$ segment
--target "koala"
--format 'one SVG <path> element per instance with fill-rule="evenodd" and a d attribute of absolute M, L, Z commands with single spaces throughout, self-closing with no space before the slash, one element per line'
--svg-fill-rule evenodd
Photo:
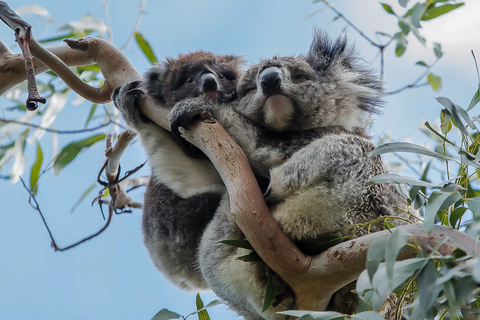
<path fill-rule="evenodd" d="M 140 112 L 136 104 L 136 99 L 141 92 L 139 86 L 145 86 L 149 94 L 166 108 L 170 109 L 179 101 L 193 97 L 203 97 L 213 103 L 227 103 L 234 98 L 237 81 L 243 63 L 241 58 L 231 55 L 217 55 L 207 52 L 200 51 L 178 56 L 177 59 L 169 58 L 151 68 L 145 75 L 145 84 L 139 81 L 130 83 L 116 89 L 111 98 L 131 129 L 138 134 L 147 153 L 152 172 L 150 181 L 145 192 L 142 225 L 145 245 L 155 265 L 164 276 L 180 288 L 188 290 L 202 290 L 208 288 L 199 269 L 197 258 L 197 251 L 203 231 L 212 217 L 225 191 L 222 181 L 214 167 L 206 157 L 202 157 L 188 143 L 179 143 L 173 139 L 171 133 L 156 125 Z"/>
<path fill-rule="evenodd" d="M 334 238 L 343 240 L 383 229 L 384 221 L 375 220 L 383 217 L 398 216 L 405 220 L 390 219 L 391 224 L 400 225 L 414 219 L 415 214 L 410 215 L 394 208 L 406 209 L 406 203 L 392 185 L 368 185 L 371 177 L 386 172 L 380 156 L 368 156 L 374 147 L 365 132 L 368 117 L 382 104 L 382 84 L 369 69 L 363 67 L 353 48 L 348 46 L 345 37 L 332 41 L 323 33 L 316 31 L 309 53 L 293 57 L 277 57 L 260 61 L 244 72 L 237 85 L 237 99 L 231 103 L 231 108 L 224 108 L 199 98 L 182 100 L 171 111 L 169 117 L 174 135 L 178 138 L 182 127 L 187 128 L 191 121 L 206 111 L 212 114 L 243 149 L 253 168 L 270 179 L 270 185 L 266 193 L 266 201 L 273 216 L 287 236 L 297 242 Z M 249 254 L 248 250 L 218 243 L 223 240 L 241 240 L 246 238 L 231 217 L 228 196 L 224 194 L 218 208 L 203 234 L 199 250 L 200 269 L 207 283 L 218 296 L 229 303 L 230 307 L 249 320 L 266 319 L 278 320 L 287 318 L 274 313 L 293 308 L 295 298 L 289 297 L 262 313 L 262 308 L 267 282 L 268 267 L 262 262 L 246 263 L 236 258 Z M 329 310 L 345 313 L 354 313 L 359 299 L 350 290 L 354 287 L 350 286 L 333 296 Z M 275 278 L 276 292 L 282 294 L 290 289 L 281 279 Z"/>

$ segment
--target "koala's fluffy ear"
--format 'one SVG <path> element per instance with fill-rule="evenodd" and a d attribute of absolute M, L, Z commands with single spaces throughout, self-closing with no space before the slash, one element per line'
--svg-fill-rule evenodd
<path fill-rule="evenodd" d="M 347 40 L 345 36 L 332 40 L 328 36 L 326 32 L 318 30 L 315 30 L 314 34 L 314 38 L 309 51 L 306 57 L 307 62 L 316 70 L 325 70 L 335 63 L 339 63 L 345 66 L 350 66 L 352 59 L 354 59 L 354 49 L 347 46 Z"/>
<path fill-rule="evenodd" d="M 147 84 L 147 89 L 149 94 L 160 102 L 162 103 L 166 103 L 168 99 L 167 95 L 169 91 L 166 89 L 167 78 L 170 72 L 170 68 L 171 63 L 168 61 L 166 62 L 159 62 L 148 71 L 146 73 L 144 77 Z"/>

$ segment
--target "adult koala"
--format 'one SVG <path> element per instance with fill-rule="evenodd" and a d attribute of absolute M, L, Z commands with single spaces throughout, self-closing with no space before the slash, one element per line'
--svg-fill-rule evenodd
<path fill-rule="evenodd" d="M 210 112 L 226 129 L 242 148 L 256 171 L 270 176 L 270 185 L 266 199 L 274 218 L 283 230 L 292 240 L 301 241 L 333 238 L 344 239 L 383 229 L 384 221 L 378 218 L 386 217 L 393 225 L 401 225 L 406 220 L 413 220 L 415 216 L 394 208 L 406 209 L 406 203 L 392 185 L 368 185 L 371 177 L 386 172 L 379 156 L 368 156 L 374 147 L 365 133 L 366 121 L 381 102 L 382 90 L 380 81 L 367 69 L 362 66 L 354 50 L 348 46 L 345 37 L 332 41 L 323 33 L 317 32 L 308 54 L 295 57 L 276 57 L 261 61 L 247 70 L 240 78 L 237 93 L 239 98 L 230 105 L 234 108 L 223 108 L 199 99 L 186 99 L 176 105 L 169 115 L 173 134 L 180 137 L 181 127 L 187 128 L 191 121 L 206 111 Z M 216 213 L 203 235 L 199 253 L 200 268 L 207 283 L 221 299 L 228 301 L 230 306 L 247 319 L 285 319 L 274 312 L 293 308 L 294 300 L 291 296 L 262 314 L 262 308 L 267 282 L 267 266 L 262 262 L 246 263 L 236 258 L 249 254 L 247 250 L 218 243 L 223 240 L 243 240 L 244 236 L 231 217 L 228 198 L 224 196 Z M 347 293 L 336 293 L 328 309 L 353 314 L 359 300 L 347 288 Z M 288 292 L 288 286 L 282 280 L 276 279 L 277 292 Z M 393 216 L 403 218 L 396 221 Z"/>
<path fill-rule="evenodd" d="M 142 226 L 145 245 L 156 267 L 173 283 L 183 289 L 195 290 L 208 288 L 198 268 L 197 253 L 200 238 L 218 205 L 225 188 L 217 172 L 209 160 L 195 148 L 188 143 L 175 141 L 170 133 L 152 122 L 137 109 L 136 100 L 142 83 L 138 81 L 127 84 L 115 90 L 111 98 L 131 129 L 138 133 L 148 156 L 148 160 L 152 170 L 152 175 L 144 197 L 143 219 Z M 182 55 L 177 59 L 171 58 L 159 63 L 145 74 L 145 85 L 149 94 L 167 108 L 172 108 L 174 104 L 187 98 L 202 96 L 212 103 L 226 103 L 233 99 L 238 76 L 241 70 L 242 59 L 232 55 L 217 55 L 208 52 L 199 51 Z"/>

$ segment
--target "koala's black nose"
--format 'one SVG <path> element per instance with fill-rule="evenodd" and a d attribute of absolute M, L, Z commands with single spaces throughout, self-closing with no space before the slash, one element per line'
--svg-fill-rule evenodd
<path fill-rule="evenodd" d="M 211 73 L 206 73 L 201 76 L 201 81 L 204 93 L 205 92 L 217 91 L 217 82 L 214 75 Z"/>
<path fill-rule="evenodd" d="M 267 94 L 279 92 L 281 90 L 282 80 L 281 70 L 277 67 L 268 67 L 261 72 L 259 76 L 260 85 L 261 85 L 263 92 Z"/>

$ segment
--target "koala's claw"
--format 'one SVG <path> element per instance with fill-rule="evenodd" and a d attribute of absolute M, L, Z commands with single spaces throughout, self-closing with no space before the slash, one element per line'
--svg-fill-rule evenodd
<path fill-rule="evenodd" d="M 141 113 L 137 105 L 137 101 L 139 96 L 145 94 L 145 93 L 141 87 L 142 81 L 133 81 L 117 88 L 116 88 L 112 94 L 112 100 L 117 109 L 121 112 L 124 118 L 128 125 L 135 127 L 141 123 L 148 122 L 147 118 Z"/>
<path fill-rule="evenodd" d="M 172 109 L 169 115 L 169 121 L 171 125 L 171 131 L 174 138 L 181 139 L 183 136 L 179 129 L 181 127 L 185 130 L 189 130 L 189 125 L 194 121 L 199 119 L 203 121 L 213 119 L 213 110 L 211 106 L 207 104 L 204 99 L 198 100 L 200 99 L 188 99 L 176 104 Z"/>

